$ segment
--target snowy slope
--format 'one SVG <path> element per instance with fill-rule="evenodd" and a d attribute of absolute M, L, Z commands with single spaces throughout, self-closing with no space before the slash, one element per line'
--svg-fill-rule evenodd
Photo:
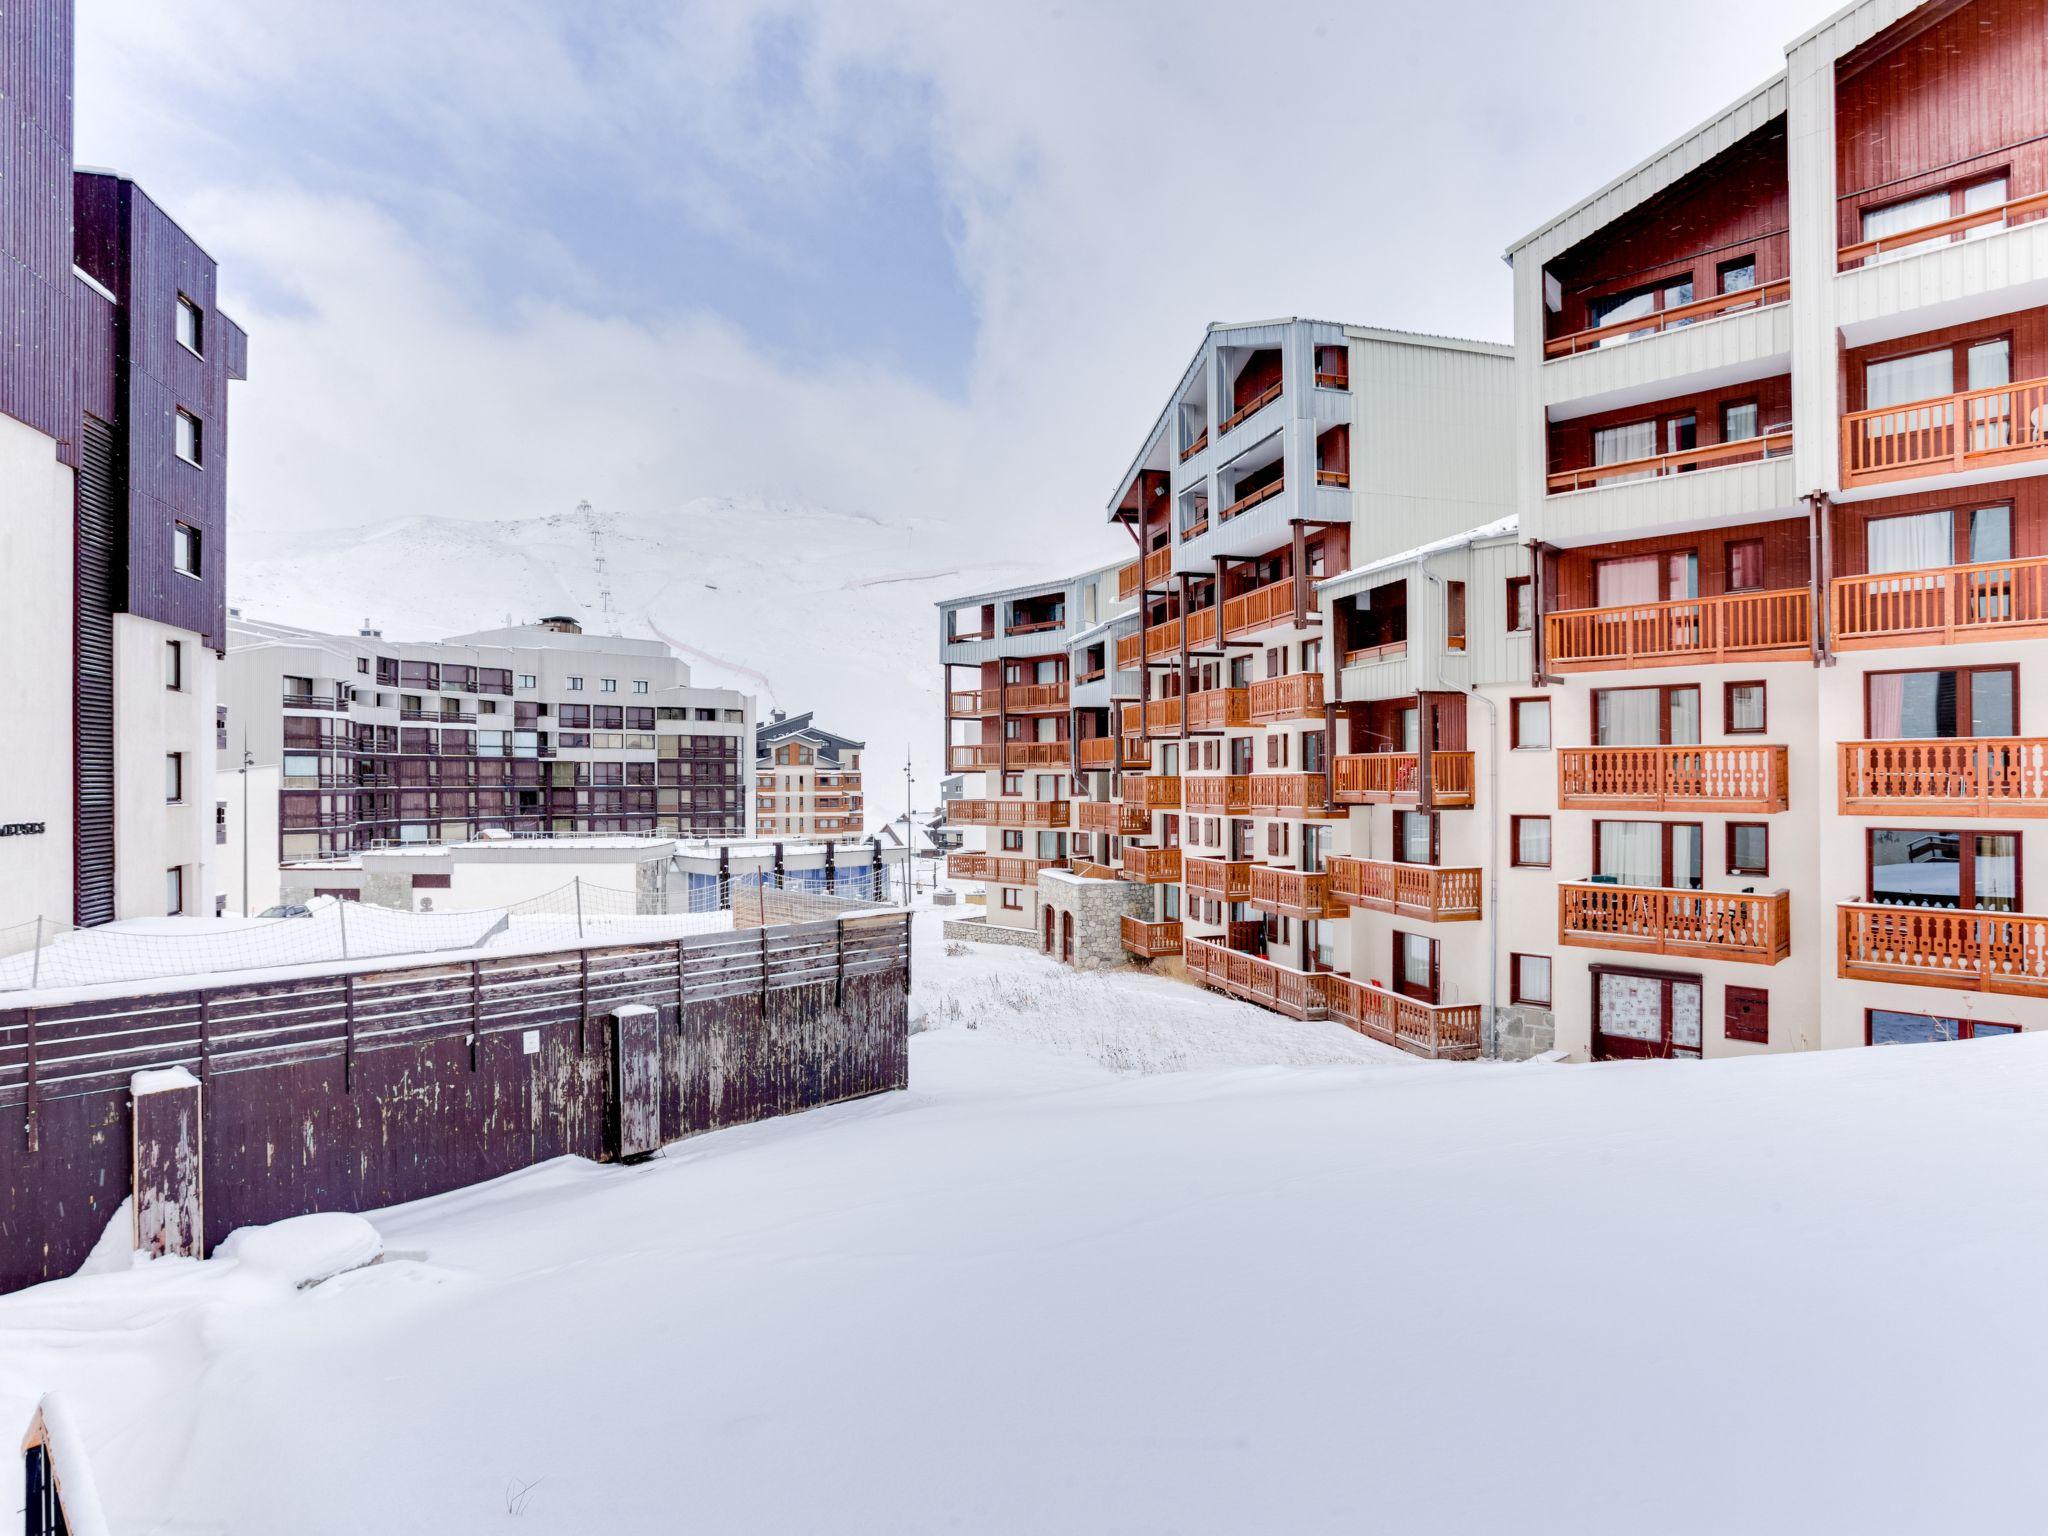
<path fill-rule="evenodd" d="M 904 750 L 914 754 L 919 808 L 935 803 L 942 730 L 935 601 L 1032 577 L 1022 567 L 989 562 L 964 531 L 782 503 L 710 498 L 688 502 L 670 515 L 562 514 L 513 522 L 416 516 L 350 532 L 235 530 L 229 598 L 246 616 L 350 634 L 367 619 L 392 639 L 426 639 L 560 612 L 581 618 L 588 633 L 606 632 L 599 592 L 608 584 L 620 634 L 667 639 L 691 662 L 694 681 L 754 692 L 763 711 L 815 709 L 827 727 L 869 742 L 870 822 L 901 811 Z"/>
<path fill-rule="evenodd" d="M 1627 1533 L 2035 1530 L 2048 1341 L 2033 1312 L 2048 1271 L 2048 1037 L 1699 1063 L 1497 1067 L 1396 1062 L 1325 1025 L 1269 1029 L 1274 1063 L 1248 1066 L 1269 1016 L 1214 1000 L 1186 1009 L 1180 1071 L 1113 1072 L 1009 1015 L 1002 998 L 1047 964 L 1015 951 L 949 955 L 924 936 L 919 998 L 942 1026 L 912 1040 L 912 1091 L 710 1136 L 626 1170 L 564 1160 L 473 1190 L 375 1215 L 383 1262 L 303 1290 L 221 1260 L 75 1278 L 0 1300 L 0 1432 L 16 1433 L 41 1390 L 61 1387 L 90 1446 L 113 1530 L 499 1532 L 578 1532 L 1514 1532 Z M 1134 978 L 1060 996 L 1093 1009 L 1073 1040 L 1152 1039 L 1164 983 Z"/>

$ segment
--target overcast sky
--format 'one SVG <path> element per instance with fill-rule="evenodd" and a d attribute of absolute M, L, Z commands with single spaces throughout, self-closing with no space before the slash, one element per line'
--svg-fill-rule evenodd
<path fill-rule="evenodd" d="M 564 510 L 582 497 L 621 511 L 658 512 L 697 495 L 760 495 L 944 520 L 962 532 L 1072 534 L 1076 559 L 1095 553 L 1105 502 L 1209 320 L 1295 314 L 1505 340 L 1511 325 L 1505 245 L 1782 67 L 1782 45 L 1835 7 L 1827 0 L 1730 0 L 1710 13 L 1640 0 L 1495 4 L 1088 3 L 980 5 L 951 0 L 655 4 L 608 0 L 89 1 L 79 7 L 78 157 L 136 176 L 223 264 L 223 303 L 252 333 L 252 379 L 235 396 L 229 504 L 240 526 L 323 525 L 428 513 L 494 518 Z"/>

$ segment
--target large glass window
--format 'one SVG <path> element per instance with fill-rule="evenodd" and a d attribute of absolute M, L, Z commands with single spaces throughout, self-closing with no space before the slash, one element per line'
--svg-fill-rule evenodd
<path fill-rule="evenodd" d="M 1866 681 L 1868 731 L 1872 740 L 2013 736 L 2018 734 L 2014 668 L 1990 668 L 1933 670 L 1871 674 Z"/>
<path fill-rule="evenodd" d="M 1606 746 L 1697 745 L 1700 739 L 1699 689 L 1695 684 L 1677 687 L 1646 687 L 1594 691 L 1595 745 Z"/>
<path fill-rule="evenodd" d="M 2010 833 L 1965 833 L 1946 830 L 1879 828 L 1870 832 L 1870 900 L 1884 903 L 2008 912 L 2018 910 L 2019 835 Z"/>
<path fill-rule="evenodd" d="M 1603 821 L 1596 824 L 1596 876 L 1606 882 L 1631 886 L 1699 889 L 1702 884 L 1703 863 L 1702 858 L 1703 835 L 1701 824 L 1642 821 Z"/>
<path fill-rule="evenodd" d="M 2012 519 L 2010 506 L 1994 506 L 1975 509 L 1968 514 L 1968 534 L 1967 563 L 1985 563 L 2005 561 L 2012 558 Z"/>
<path fill-rule="evenodd" d="M 1928 570 L 1949 566 L 1954 560 L 1954 513 L 1944 510 L 1873 519 L 1866 524 L 1867 567 L 1871 574 Z"/>
<path fill-rule="evenodd" d="M 1870 1045 L 1922 1043 L 2018 1034 L 2018 1025 L 1933 1016 L 1882 1009 L 1872 1009 L 1867 1011 L 1867 1038 Z"/>
<path fill-rule="evenodd" d="M 1944 348 L 1871 362 L 1865 366 L 1865 409 L 1875 410 L 1949 395 L 1955 390 L 1953 354 L 1951 348 Z"/>

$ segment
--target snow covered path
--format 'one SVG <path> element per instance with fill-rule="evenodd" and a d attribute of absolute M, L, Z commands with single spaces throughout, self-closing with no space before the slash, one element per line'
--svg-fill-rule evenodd
<path fill-rule="evenodd" d="M 61 1385 L 91 1442 L 114 1531 L 501 1531 L 522 1485 L 518 1530 L 644 1532 L 1905 1531 L 2020 1528 L 2036 1524 L 2048 1341 L 2033 1301 L 2048 1280 L 2048 1037 L 1728 1063 L 1514 1068 L 1421 1065 L 1306 1026 L 1271 1036 L 1276 1059 L 1324 1065 L 1208 1065 L 1228 1022 L 1253 1012 L 1140 980 L 1051 993 L 1062 1016 L 1087 996 L 1116 1000 L 1142 1040 L 1100 1018 L 1055 1025 L 972 998 L 1039 963 L 983 950 L 962 959 L 920 954 L 925 996 L 970 998 L 913 1043 L 911 1092 L 698 1139 L 636 1169 L 565 1162 L 377 1216 L 387 1259 L 302 1292 L 222 1260 L 81 1278 L 0 1299 L 0 1431 L 17 1433 L 40 1390 Z M 1158 1057 L 1162 999 L 1184 998 L 1195 1024 L 1176 1061 Z M 1196 1070 L 1110 1072 L 1102 1041 L 1133 1065 Z"/>

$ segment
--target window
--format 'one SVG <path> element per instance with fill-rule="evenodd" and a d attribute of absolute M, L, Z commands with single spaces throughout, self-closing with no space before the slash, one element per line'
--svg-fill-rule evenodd
<path fill-rule="evenodd" d="M 197 416 L 179 407 L 175 413 L 175 446 L 178 457 L 196 466 L 202 463 L 202 424 Z"/>
<path fill-rule="evenodd" d="M 164 662 L 165 666 L 165 685 L 168 690 L 181 691 L 183 686 L 183 642 L 176 640 L 167 640 L 165 644 Z"/>
<path fill-rule="evenodd" d="M 1721 408 L 1721 435 L 1724 442 L 1746 441 L 1759 437 L 1759 405 L 1754 401 L 1724 403 Z"/>
<path fill-rule="evenodd" d="M 1703 831 L 1702 824 L 1612 820 L 1595 822 L 1595 879 L 1633 887 L 1697 890 L 1703 885 Z"/>
<path fill-rule="evenodd" d="M 177 341 L 195 355 L 203 355 L 204 325 L 203 310 L 193 300 L 181 293 L 176 300 L 175 332 Z"/>
<path fill-rule="evenodd" d="M 1765 583 L 1765 545 L 1761 538 L 1730 541 L 1725 548 L 1725 590 L 1731 593 L 1763 590 Z"/>
<path fill-rule="evenodd" d="M 1445 582 L 1446 650 L 1461 652 L 1466 649 L 1466 584 L 1462 581 Z"/>
<path fill-rule="evenodd" d="M 1700 701 L 1698 685 L 1593 690 L 1593 741 L 1599 746 L 1697 745 L 1700 740 Z"/>
<path fill-rule="evenodd" d="M 537 687 L 537 677 L 532 674 L 518 674 L 517 685 L 521 690 L 530 690 Z"/>
<path fill-rule="evenodd" d="M 1511 1001 L 1516 1004 L 1545 1007 L 1551 1006 L 1551 961 L 1548 956 L 1514 953 L 1510 955 L 1510 981 Z"/>
<path fill-rule="evenodd" d="M 1533 630 L 1533 595 L 1530 577 L 1513 577 L 1506 580 L 1506 605 L 1507 627 L 1510 632 L 1520 632 Z"/>
<path fill-rule="evenodd" d="M 1727 294 L 1754 288 L 1757 282 L 1757 268 L 1755 254 L 1751 254 L 1718 263 L 1717 268 L 1718 292 Z"/>
<path fill-rule="evenodd" d="M 1866 1042 L 1871 1045 L 1922 1043 L 2010 1035 L 2021 1031 L 2013 1024 L 1925 1015 L 1881 1009 L 1866 1010 Z"/>
<path fill-rule="evenodd" d="M 1438 841 L 1438 830 L 1435 814 L 1417 811 L 1397 810 L 1393 814 L 1393 851 L 1396 862 L 1420 865 L 1435 864 Z"/>
<path fill-rule="evenodd" d="M 1729 875 L 1766 876 L 1769 871 L 1768 840 L 1768 824 L 1760 822 L 1729 822 L 1726 828 L 1726 864 Z"/>
<path fill-rule="evenodd" d="M 180 522 L 172 525 L 173 565 L 176 572 L 197 578 L 202 575 L 202 543 L 200 530 Z"/>
<path fill-rule="evenodd" d="M 584 679 L 579 676 L 570 676 L 565 679 L 567 691 L 582 691 Z"/>
<path fill-rule="evenodd" d="M 1730 1041 L 1769 1044 L 1769 996 L 1765 989 L 1731 984 L 1726 988 L 1724 996 L 1724 1038 Z"/>
<path fill-rule="evenodd" d="M 179 803 L 183 801 L 184 780 L 183 753 L 168 753 L 166 757 L 166 803 Z"/>
<path fill-rule="evenodd" d="M 1889 904 L 2003 912 L 2021 911 L 2020 835 L 2000 832 L 1974 833 L 1921 829 L 1875 828 L 1868 831 L 1869 901 Z"/>
<path fill-rule="evenodd" d="M 1724 734 L 1762 734 L 1767 728 L 1767 685 L 1761 681 L 1729 682 L 1724 685 Z"/>
<path fill-rule="evenodd" d="M 1393 989 L 1403 995 L 1434 1004 L 1438 999 L 1439 974 L 1437 942 L 1423 935 L 1396 931 L 1393 936 Z"/>
<path fill-rule="evenodd" d="M 166 915 L 181 915 L 185 909 L 183 871 L 181 866 L 174 866 L 166 870 Z"/>
<path fill-rule="evenodd" d="M 615 693 L 617 689 L 617 680 L 610 678 L 602 678 L 600 682 L 600 691 L 606 693 Z"/>
<path fill-rule="evenodd" d="M 1552 861 L 1551 821 L 1547 816 L 1518 816 L 1511 817 L 1511 859 L 1514 867 L 1533 868 L 1549 868 Z"/>
<path fill-rule="evenodd" d="M 1511 701 L 1511 748 L 1521 750 L 1548 750 L 1551 745 L 1550 701 L 1546 698 L 1519 698 Z"/>
<path fill-rule="evenodd" d="M 644 679 L 634 679 L 632 691 L 636 694 L 645 696 L 649 691 L 649 682 Z"/>
<path fill-rule="evenodd" d="M 1016 887 L 1003 887 L 1001 891 L 1001 905 L 1004 910 L 1015 911 L 1023 910 L 1023 893 L 1021 889 Z"/>
<path fill-rule="evenodd" d="M 1932 739 L 1963 737 L 2007 737 L 2019 734 L 2015 666 L 1994 667 L 1877 673 L 1866 676 L 1866 733 L 1873 740 Z"/>

